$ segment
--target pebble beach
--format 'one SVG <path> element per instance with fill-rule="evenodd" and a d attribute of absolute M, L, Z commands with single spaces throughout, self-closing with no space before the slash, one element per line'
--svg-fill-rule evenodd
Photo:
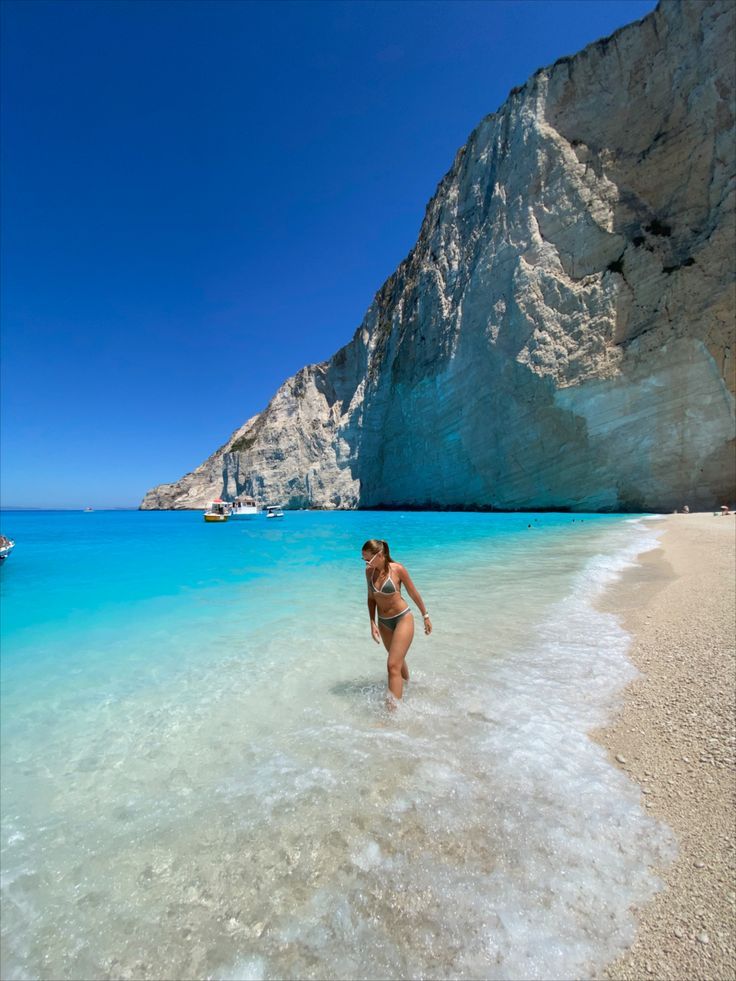
<path fill-rule="evenodd" d="M 736 516 L 707 514 L 671 515 L 656 525 L 664 528 L 658 549 L 645 553 L 604 596 L 601 609 L 618 613 L 633 640 L 629 656 L 641 674 L 626 690 L 622 707 L 610 726 L 594 735 L 609 751 L 613 762 L 638 784 L 648 813 L 670 826 L 677 840 L 677 856 L 670 866 L 656 870 L 664 887 L 637 915 L 639 925 L 635 944 L 601 975 L 611 979 L 731 979 L 736 976 L 736 868 L 734 739 L 736 714 L 735 601 Z"/>

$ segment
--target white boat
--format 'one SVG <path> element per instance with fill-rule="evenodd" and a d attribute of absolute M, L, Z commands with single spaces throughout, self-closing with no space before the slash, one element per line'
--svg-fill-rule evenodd
<path fill-rule="evenodd" d="M 280 506 L 266 506 L 266 515 L 267 519 L 284 518 L 284 513 Z"/>
<path fill-rule="evenodd" d="M 258 515 L 259 511 L 255 499 L 245 495 L 243 498 L 239 498 L 230 504 L 230 517 L 233 519 L 249 519 Z"/>
<path fill-rule="evenodd" d="M 205 522 L 224 522 L 228 520 L 230 516 L 230 507 L 228 503 L 219 498 L 209 503 L 208 508 L 205 510 L 204 517 Z"/>
<path fill-rule="evenodd" d="M 0 536 L 0 561 L 5 560 L 10 554 L 15 546 L 15 542 L 9 539 L 4 536 Z"/>

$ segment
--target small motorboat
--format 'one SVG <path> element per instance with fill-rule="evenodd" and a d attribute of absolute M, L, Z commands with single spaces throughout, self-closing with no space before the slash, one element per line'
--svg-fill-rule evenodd
<path fill-rule="evenodd" d="M 266 506 L 266 515 L 267 519 L 284 518 L 284 512 L 280 506 Z"/>
<path fill-rule="evenodd" d="M 224 522 L 228 520 L 230 516 L 230 507 L 228 503 L 219 498 L 209 503 L 207 510 L 203 513 L 205 522 Z"/>
<path fill-rule="evenodd" d="M 236 499 L 230 506 L 230 517 L 233 519 L 249 519 L 258 515 L 259 511 L 255 499 L 249 496 Z"/>
<path fill-rule="evenodd" d="M 10 554 L 15 546 L 15 542 L 9 539 L 4 536 L 0 536 L 0 561 L 5 560 Z"/>

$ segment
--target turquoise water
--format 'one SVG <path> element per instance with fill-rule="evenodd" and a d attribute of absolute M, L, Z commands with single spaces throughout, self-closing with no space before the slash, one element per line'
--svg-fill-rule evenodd
<path fill-rule="evenodd" d="M 646 868 L 669 853 L 669 837 L 642 810 L 638 792 L 585 734 L 606 719 L 619 689 L 635 672 L 625 657 L 628 639 L 614 618 L 596 611 L 594 597 L 637 553 L 657 543 L 650 524 L 614 516 L 289 512 L 283 521 L 251 520 L 208 526 L 198 513 L 104 512 L 3 512 L 1 530 L 18 544 L 2 569 L 2 978 L 389 977 L 573 977 L 592 972 L 632 939 L 631 904 L 645 902 L 657 885 Z M 384 537 L 411 574 L 433 616 L 434 635 L 417 634 L 408 661 L 412 676 L 403 704 L 391 714 L 385 704 L 385 653 L 370 640 L 360 545 L 369 537 Z"/>

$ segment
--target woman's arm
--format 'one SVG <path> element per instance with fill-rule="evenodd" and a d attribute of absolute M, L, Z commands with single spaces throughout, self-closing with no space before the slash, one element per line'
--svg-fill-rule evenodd
<path fill-rule="evenodd" d="M 375 621 L 375 615 L 377 604 L 369 589 L 367 602 L 371 627 L 371 634 L 374 640 L 378 643 L 380 643 L 380 634 L 377 623 Z M 366 575 L 366 579 L 368 579 L 368 575 Z"/>
<path fill-rule="evenodd" d="M 406 569 L 403 565 L 397 563 L 400 581 L 404 583 L 409 595 L 418 608 L 424 619 L 425 633 L 428 634 L 432 632 L 432 625 L 424 603 L 420 595 Z"/>

